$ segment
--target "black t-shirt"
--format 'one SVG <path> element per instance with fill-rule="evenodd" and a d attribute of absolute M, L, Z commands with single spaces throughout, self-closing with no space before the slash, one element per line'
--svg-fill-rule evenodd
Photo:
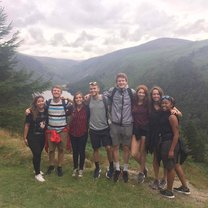
<path fill-rule="evenodd" d="M 46 128 L 46 122 L 47 116 L 46 112 L 39 112 L 36 119 L 34 120 L 33 121 L 33 117 L 32 113 L 28 114 L 25 119 L 25 123 L 31 124 L 30 125 L 28 134 L 44 134 L 44 132 Z"/>

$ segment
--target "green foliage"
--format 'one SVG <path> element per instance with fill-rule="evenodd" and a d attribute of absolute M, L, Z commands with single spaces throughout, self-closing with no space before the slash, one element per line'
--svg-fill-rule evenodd
<path fill-rule="evenodd" d="M 18 32 L 11 34 L 11 30 L 12 28 L 11 23 L 8 25 L 6 24 L 7 16 L 4 12 L 4 8 L 0 7 L 0 75 L 1 73 L 0 80 L 0 95 L 1 99 L 0 106 L 0 126 L 8 128 L 14 130 L 20 129 L 19 122 L 23 120 L 24 114 L 21 109 L 22 116 L 20 113 L 21 106 L 26 105 L 30 102 L 33 93 L 41 92 L 49 86 L 49 82 L 43 82 L 41 78 L 35 79 L 37 80 L 32 79 L 32 74 L 27 73 L 22 70 L 18 71 L 14 71 L 14 67 L 17 63 L 15 57 L 16 49 L 22 41 L 18 41 Z M 22 121 L 20 125 L 23 125 Z"/>

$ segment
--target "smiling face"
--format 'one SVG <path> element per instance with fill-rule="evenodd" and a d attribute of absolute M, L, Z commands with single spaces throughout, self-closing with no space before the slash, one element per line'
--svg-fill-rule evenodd
<path fill-rule="evenodd" d="M 61 97 L 62 92 L 63 91 L 59 88 L 54 87 L 52 90 L 52 92 L 53 98 L 57 99 Z"/>
<path fill-rule="evenodd" d="M 100 89 L 98 85 L 89 85 L 89 89 L 90 93 L 91 96 L 95 97 L 99 95 Z"/>
<path fill-rule="evenodd" d="M 169 100 L 167 99 L 163 99 L 161 102 L 161 109 L 164 111 L 170 111 L 173 107 L 173 103 Z"/>
<path fill-rule="evenodd" d="M 35 104 L 38 109 L 40 110 L 44 109 L 45 103 L 45 102 L 43 97 L 39 97 L 36 102 Z"/>
<path fill-rule="evenodd" d="M 121 77 L 119 77 L 118 76 L 117 81 L 116 83 L 118 88 L 122 89 L 126 88 L 127 84 L 128 84 L 126 79 Z"/>
<path fill-rule="evenodd" d="M 83 104 L 84 100 L 83 95 L 81 94 L 77 94 L 74 99 L 75 104 L 79 106 Z"/>
<path fill-rule="evenodd" d="M 140 88 L 142 89 L 139 89 L 137 92 L 138 100 L 144 100 L 144 99 L 146 95 L 144 89 Z"/>
<path fill-rule="evenodd" d="M 155 102 L 159 102 L 161 98 L 161 96 L 158 90 L 159 89 L 154 89 L 152 92 L 152 100 Z"/>

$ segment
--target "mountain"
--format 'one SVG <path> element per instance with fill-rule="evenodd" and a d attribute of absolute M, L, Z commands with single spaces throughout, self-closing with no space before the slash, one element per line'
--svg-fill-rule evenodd
<path fill-rule="evenodd" d="M 60 59 L 45 57 L 31 56 L 19 53 L 18 53 L 16 57 L 17 64 L 15 66 L 17 70 L 21 70 L 22 69 L 28 72 L 32 72 L 33 73 L 33 77 L 36 78 L 40 77 L 44 79 L 45 80 L 50 80 L 54 83 L 63 84 L 68 82 L 67 78 L 65 76 L 66 72 L 73 66 L 81 62 L 79 61 L 64 59 Z"/>

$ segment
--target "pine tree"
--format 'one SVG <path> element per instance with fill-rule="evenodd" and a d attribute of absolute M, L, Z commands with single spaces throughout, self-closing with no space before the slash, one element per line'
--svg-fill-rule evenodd
<path fill-rule="evenodd" d="M 32 94 L 36 92 L 40 92 L 47 88 L 50 82 L 43 82 L 41 78 L 35 79 L 37 80 L 32 79 L 32 73 L 27 73 L 22 70 L 20 71 L 14 70 L 14 67 L 17 62 L 15 58 L 17 47 L 22 43 L 18 39 L 18 32 L 11 34 L 12 27 L 11 23 L 9 24 L 6 23 L 7 19 L 7 16 L 2 7 L 0 5 L 0 95 L 1 99 L 0 104 L 0 127 L 4 127 L 12 129 L 18 129 L 23 124 L 18 121 L 23 120 L 24 116 L 23 108 L 28 105 L 32 98 Z"/>

